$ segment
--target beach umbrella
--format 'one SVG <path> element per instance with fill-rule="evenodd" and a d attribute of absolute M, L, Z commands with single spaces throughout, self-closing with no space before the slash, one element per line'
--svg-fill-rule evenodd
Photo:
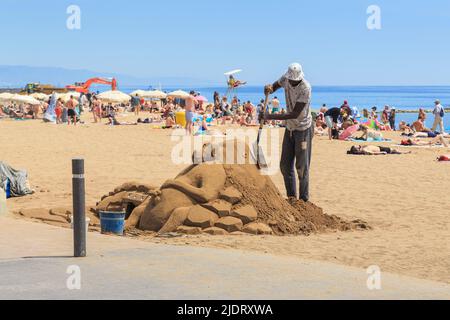
<path fill-rule="evenodd" d="M 157 90 L 153 90 L 151 91 L 147 91 L 145 95 L 146 98 L 155 99 L 165 99 L 167 96 L 167 94 L 161 91 Z"/>
<path fill-rule="evenodd" d="M 0 93 L 0 101 L 10 101 L 10 100 L 13 96 L 13 94 L 6 92 L 2 92 L 4 93 Z"/>
<path fill-rule="evenodd" d="M 188 96 L 189 98 L 189 93 L 186 92 L 181 90 L 176 90 L 178 91 L 174 91 L 168 94 L 168 95 L 166 96 L 175 98 L 186 99 Z"/>
<path fill-rule="evenodd" d="M 235 70 L 234 70 L 224 73 L 225 76 L 228 76 L 236 74 L 242 72 L 242 71 L 241 69 L 237 69 Z"/>
<path fill-rule="evenodd" d="M 199 95 L 201 96 L 196 96 L 195 99 L 196 101 L 201 102 L 208 102 L 208 99 L 206 97 Z"/>
<path fill-rule="evenodd" d="M 18 94 L 14 94 L 10 99 L 10 100 L 15 102 L 28 104 L 33 105 L 38 105 L 41 103 L 38 100 L 30 96 L 20 95 Z"/>
<path fill-rule="evenodd" d="M 73 91 L 69 92 L 61 94 L 57 94 L 57 98 L 62 98 L 60 99 L 64 102 L 70 101 L 69 100 L 71 96 L 75 99 L 78 99 L 80 95 L 80 93 L 78 92 Z"/>
<path fill-rule="evenodd" d="M 116 90 L 113 91 L 108 91 L 98 94 L 97 97 L 100 100 L 104 102 L 119 103 L 127 103 L 131 100 L 131 96 L 120 91 Z"/>
<path fill-rule="evenodd" d="M 147 93 L 147 91 L 143 90 L 136 90 L 131 93 L 129 94 L 132 96 L 136 96 L 136 95 L 140 97 L 147 97 L 145 96 Z"/>
<path fill-rule="evenodd" d="M 38 100 L 42 100 L 43 101 L 48 100 L 49 96 L 43 93 L 34 93 L 30 95 L 32 97 Z"/>

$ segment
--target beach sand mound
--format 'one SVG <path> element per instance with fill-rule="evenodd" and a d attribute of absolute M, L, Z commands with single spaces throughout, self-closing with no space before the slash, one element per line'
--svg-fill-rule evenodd
<path fill-rule="evenodd" d="M 202 233 L 214 235 L 222 235 L 240 232 L 255 234 L 296 235 L 308 235 L 312 233 L 333 230 L 345 231 L 359 229 L 371 229 L 366 222 L 358 220 L 348 222 L 336 216 L 325 214 L 321 208 L 310 202 L 284 198 L 269 177 L 262 175 L 255 165 L 222 165 L 200 164 L 186 169 L 173 180 L 168 181 L 158 190 L 151 188 L 141 193 L 139 199 L 142 203 L 135 202 L 135 211 L 128 214 L 134 218 L 133 223 L 127 223 L 127 229 L 135 228 L 162 234 L 173 232 L 188 234 L 195 234 Z M 126 183 L 127 188 L 117 188 L 100 202 L 98 208 L 100 210 L 105 208 L 105 204 L 112 203 L 114 207 L 122 207 L 125 211 L 130 201 L 130 190 L 137 190 L 132 183 Z M 152 221 L 152 225 L 141 221 Z M 159 224 L 153 223 L 156 218 Z M 204 195 L 204 199 L 198 195 Z M 159 227 L 153 228 L 154 224 Z"/>
<path fill-rule="evenodd" d="M 269 225 L 275 234 L 279 235 L 292 234 L 298 234 L 307 235 L 316 232 L 322 232 L 328 230 L 339 230 L 344 231 L 356 229 L 368 229 L 369 227 L 365 222 L 357 220 L 350 222 L 345 221 L 337 216 L 325 214 L 321 208 L 310 202 L 294 199 L 285 199 L 280 193 L 270 178 L 266 176 L 262 176 L 257 169 L 249 165 L 238 166 L 232 165 L 228 166 L 224 166 L 227 176 L 226 187 L 233 187 L 243 195 L 238 206 L 252 205 L 257 212 L 257 221 Z"/>

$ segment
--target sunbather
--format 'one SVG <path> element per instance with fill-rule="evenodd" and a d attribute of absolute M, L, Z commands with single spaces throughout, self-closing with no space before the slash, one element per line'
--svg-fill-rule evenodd
<path fill-rule="evenodd" d="M 411 152 L 403 152 L 392 148 L 380 146 L 367 145 L 365 146 L 358 145 L 356 146 L 352 146 L 350 150 L 346 153 L 348 154 L 357 155 L 378 155 L 397 154 L 406 154 Z"/>
<path fill-rule="evenodd" d="M 360 125 L 360 129 L 363 133 L 363 135 L 358 138 L 357 136 L 355 139 L 360 140 L 369 141 L 367 140 L 372 139 L 374 141 L 382 141 L 384 140 L 383 136 L 380 132 L 373 129 L 371 129 L 365 125 Z"/>
<path fill-rule="evenodd" d="M 438 136 L 428 141 L 421 140 L 417 138 L 412 138 L 404 140 L 401 141 L 401 145 L 406 146 L 431 146 L 442 145 L 448 148 L 448 144 L 445 140 L 443 135 L 438 135 Z"/>
<path fill-rule="evenodd" d="M 414 132 L 431 132 L 431 130 L 430 129 L 425 127 L 423 119 L 419 119 L 412 124 L 412 129 L 416 131 Z"/>

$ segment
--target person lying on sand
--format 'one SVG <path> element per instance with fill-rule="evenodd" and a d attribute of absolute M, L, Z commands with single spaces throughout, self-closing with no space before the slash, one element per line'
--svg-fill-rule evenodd
<path fill-rule="evenodd" d="M 415 138 L 403 140 L 401 141 L 401 145 L 404 146 L 427 146 L 427 145 L 431 146 L 442 145 L 448 148 L 448 144 L 445 140 L 443 135 L 438 135 L 438 136 L 428 141 L 425 141 Z"/>
<path fill-rule="evenodd" d="M 111 115 L 108 117 L 109 123 L 106 124 L 109 125 L 115 125 L 113 126 L 122 125 L 137 125 L 137 122 L 120 122 L 116 119 L 114 115 Z"/>
<path fill-rule="evenodd" d="M 356 140 L 362 140 L 367 141 L 369 138 L 373 140 L 374 141 L 382 141 L 384 140 L 383 136 L 380 132 L 373 129 L 371 129 L 365 125 L 360 125 L 359 131 L 360 129 L 363 133 L 362 136 L 358 137 L 355 137 Z"/>
<path fill-rule="evenodd" d="M 402 133 L 402 136 L 406 136 L 416 138 L 434 138 L 440 135 L 444 137 L 448 137 L 450 135 L 446 133 L 442 134 L 441 134 L 433 132 L 429 131 L 431 132 L 419 132 L 411 133 L 405 134 L 407 133 Z"/>
<path fill-rule="evenodd" d="M 377 155 L 398 154 L 407 154 L 412 152 L 408 151 L 410 152 L 402 152 L 398 150 L 392 148 L 380 146 L 367 145 L 365 146 L 357 145 L 359 146 L 352 146 L 350 150 L 346 152 L 348 153 L 346 154 L 359 155 Z"/>

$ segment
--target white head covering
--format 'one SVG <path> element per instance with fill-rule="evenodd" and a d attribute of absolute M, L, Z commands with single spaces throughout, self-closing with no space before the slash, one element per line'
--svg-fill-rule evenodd
<path fill-rule="evenodd" d="M 303 80 L 304 78 L 304 74 L 302 66 L 298 63 L 292 63 L 289 67 L 287 72 L 286 72 L 285 76 L 288 80 L 299 81 Z"/>

